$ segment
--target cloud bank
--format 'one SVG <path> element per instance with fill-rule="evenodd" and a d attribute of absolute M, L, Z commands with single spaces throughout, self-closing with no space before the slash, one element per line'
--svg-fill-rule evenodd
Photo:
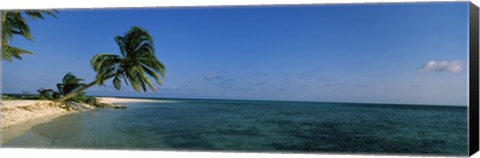
<path fill-rule="evenodd" d="M 452 73 L 461 72 L 463 68 L 463 67 L 461 62 L 456 60 L 454 61 L 448 62 L 450 61 L 443 61 L 439 62 L 439 61 L 438 61 L 433 60 L 429 61 L 417 70 L 419 71 L 417 72 L 454 72 Z"/>

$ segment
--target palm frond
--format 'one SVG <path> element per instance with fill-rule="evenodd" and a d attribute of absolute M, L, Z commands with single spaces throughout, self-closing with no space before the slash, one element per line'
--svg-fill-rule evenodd
<path fill-rule="evenodd" d="M 26 54 L 33 54 L 30 52 L 19 48 L 15 48 L 18 50 L 9 50 L 12 51 L 22 52 L 24 53 L 19 53 L 4 51 L 7 47 L 14 48 L 16 47 L 9 46 L 8 42 L 12 40 L 13 36 L 16 35 L 22 36 L 28 40 L 33 41 L 33 38 L 30 32 L 30 28 L 27 23 L 27 20 L 25 19 L 20 11 L 2 11 L 1 24 L 1 31 L 2 37 L 1 35 L 2 46 L 4 50 L 2 50 L 2 58 L 10 63 L 14 57 L 19 60 L 23 60 L 22 59 L 21 55 Z M 34 20 L 39 19 L 44 19 L 44 14 L 57 18 L 55 14 L 59 12 L 55 10 L 49 11 L 51 10 L 28 10 L 22 13 L 27 16 Z"/>
<path fill-rule="evenodd" d="M 57 18 L 57 15 L 56 17 L 55 13 L 59 13 L 58 10 L 27 10 L 26 9 L 25 14 L 28 16 L 32 19 L 36 20 L 37 19 L 44 19 L 43 13 L 44 14 L 51 16 L 55 18 Z"/>
<path fill-rule="evenodd" d="M 115 89 L 120 90 L 121 88 L 121 81 L 119 76 L 115 76 L 112 82 L 115 88 Z"/>
<path fill-rule="evenodd" d="M 9 62 L 12 62 L 12 57 L 18 59 L 18 60 L 22 60 L 23 58 L 22 59 L 21 55 L 28 54 L 32 54 L 32 52 L 19 48 L 15 47 L 12 47 L 8 45 L 4 45 L 2 49 L 2 59 L 3 59 Z"/>
<path fill-rule="evenodd" d="M 57 86 L 59 93 L 64 95 L 73 92 L 86 85 L 84 83 L 80 83 L 85 80 L 80 78 L 79 78 L 70 72 L 67 72 L 62 79 L 62 83 L 58 83 Z"/>
<path fill-rule="evenodd" d="M 90 62 L 91 66 L 97 74 L 95 79 L 98 84 L 103 85 L 104 81 L 110 78 L 113 78 L 112 83 L 118 91 L 121 87 L 122 80 L 127 86 L 131 86 L 136 91 L 147 91 L 147 88 L 155 91 L 155 87 L 148 77 L 152 77 L 159 86 L 163 77 L 165 77 L 165 67 L 156 57 L 152 38 L 146 31 L 139 27 L 133 27 L 122 36 L 116 36 L 114 39 L 120 50 L 121 55 L 105 54 L 98 54 L 93 57 Z"/>

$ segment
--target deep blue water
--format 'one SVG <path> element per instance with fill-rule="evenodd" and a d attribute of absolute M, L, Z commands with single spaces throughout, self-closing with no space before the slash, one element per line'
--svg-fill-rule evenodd
<path fill-rule="evenodd" d="M 63 116 L 50 122 L 33 127 L 30 132 L 4 145 L 14 147 L 80 148 L 111 149 L 172 150 L 244 151 L 265 152 L 298 152 L 373 153 L 447 155 L 467 155 L 468 146 L 467 141 L 467 107 L 461 107 L 373 104 L 323 103 L 295 102 L 260 101 L 196 100 L 173 100 L 176 102 L 164 103 L 128 103 L 128 109 L 124 110 L 108 109 L 99 109 L 94 111 L 74 114 Z M 24 141 L 40 136 L 49 142 L 41 145 L 32 145 L 30 141 Z"/>

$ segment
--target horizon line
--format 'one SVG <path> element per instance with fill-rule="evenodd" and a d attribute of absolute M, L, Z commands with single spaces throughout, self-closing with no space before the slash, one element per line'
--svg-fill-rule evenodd
<path fill-rule="evenodd" d="M 357 104 L 387 104 L 405 106 L 430 106 L 451 107 L 469 107 L 469 105 L 451 104 L 433 104 L 429 103 L 425 104 L 417 103 L 406 103 L 384 102 L 360 102 L 338 101 L 325 101 L 303 100 L 282 100 L 260 99 L 247 99 L 233 98 L 229 99 L 213 98 L 208 98 L 182 97 L 152 97 L 130 96 L 125 96 L 103 95 L 86 95 L 85 96 L 100 97 L 104 97 L 125 98 L 132 98 L 153 99 L 175 99 L 196 100 L 224 100 L 245 101 L 271 101 L 292 102 L 297 102 L 318 103 L 336 103 Z M 16 95 L 39 95 L 37 94 L 33 94 L 11 93 L 5 93 L 1 92 L 2 95 L 6 94 L 7 95 L 11 94 Z"/>
<path fill-rule="evenodd" d="M 153 99 L 176 99 L 197 100 L 219 100 L 226 101 L 230 100 L 237 101 L 271 101 L 292 102 L 296 102 L 317 103 L 336 103 L 357 104 L 374 104 L 378 105 L 385 104 L 397 105 L 406 106 L 431 106 L 452 107 L 470 107 L 467 105 L 463 105 L 455 104 L 457 105 L 449 104 L 431 104 L 409 103 L 404 103 L 382 102 L 351 102 L 345 101 L 347 102 L 337 101 L 323 101 L 301 100 L 282 100 L 260 99 L 247 99 L 233 98 L 229 99 L 213 98 L 203 98 L 187 97 L 181 98 L 183 97 L 151 97 L 129 96 L 123 96 L 101 95 L 87 95 L 85 96 L 101 97 L 132 98 Z"/>

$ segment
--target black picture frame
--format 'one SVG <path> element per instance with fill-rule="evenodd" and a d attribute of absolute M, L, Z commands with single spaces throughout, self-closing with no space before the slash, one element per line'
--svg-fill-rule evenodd
<path fill-rule="evenodd" d="M 469 4 L 469 108 L 469 154 L 470 156 L 478 152 L 479 148 L 479 8 L 471 2 Z"/>

